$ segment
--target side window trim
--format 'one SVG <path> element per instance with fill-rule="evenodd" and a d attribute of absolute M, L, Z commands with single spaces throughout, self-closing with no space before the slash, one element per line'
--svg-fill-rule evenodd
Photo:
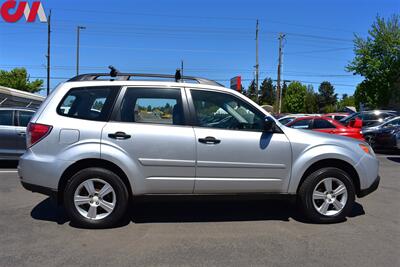
<path fill-rule="evenodd" d="M 146 89 L 146 88 L 151 89 L 162 89 L 167 87 L 163 86 L 146 86 L 140 85 L 142 86 L 137 86 L 133 85 L 135 86 L 123 86 L 120 91 L 119 94 L 116 99 L 109 121 L 117 122 L 121 122 L 120 114 L 120 110 L 125 96 L 129 88 Z M 187 100 L 186 91 L 185 93 L 184 87 L 168 87 L 168 90 L 169 89 L 179 89 L 180 91 L 182 104 L 183 108 L 184 118 L 184 123 L 183 125 L 179 125 L 156 123 L 140 122 L 140 124 L 146 124 L 161 125 L 168 126 L 181 127 L 192 126 L 188 123 L 190 117 L 189 106 Z M 136 123 L 134 122 L 123 122 L 126 123 Z"/>

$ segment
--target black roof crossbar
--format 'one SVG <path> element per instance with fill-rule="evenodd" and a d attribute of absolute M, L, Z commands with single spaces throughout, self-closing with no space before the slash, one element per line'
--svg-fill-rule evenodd
<path fill-rule="evenodd" d="M 167 74 L 154 74 L 132 73 L 124 73 L 114 72 L 112 76 L 110 73 L 96 73 L 82 74 L 74 77 L 68 80 L 68 82 L 79 81 L 94 81 L 101 77 L 111 77 L 111 80 L 115 80 L 112 78 L 118 77 L 118 80 L 130 80 L 131 77 L 152 78 L 162 78 L 171 79 L 175 80 L 176 76 Z M 182 76 L 180 81 L 191 80 L 201 84 L 217 86 L 224 86 L 219 83 L 215 81 L 207 79 L 197 77 L 187 76 Z"/>

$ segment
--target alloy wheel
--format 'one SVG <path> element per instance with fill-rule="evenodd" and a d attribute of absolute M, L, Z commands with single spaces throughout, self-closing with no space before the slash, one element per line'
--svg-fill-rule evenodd
<path fill-rule="evenodd" d="M 113 188 L 110 184 L 103 180 L 98 178 L 92 178 L 86 180 L 79 185 L 75 191 L 74 196 L 74 203 L 75 207 L 80 214 L 84 217 L 91 220 L 98 220 L 103 219 L 108 216 L 112 213 L 115 207 L 116 203 L 116 194 Z"/>
<path fill-rule="evenodd" d="M 312 199 L 314 207 L 321 215 L 328 216 L 334 216 L 340 213 L 343 209 L 347 203 L 348 195 L 347 189 L 344 183 L 337 178 L 329 177 L 330 178 L 325 178 L 319 182 L 313 190 Z"/>

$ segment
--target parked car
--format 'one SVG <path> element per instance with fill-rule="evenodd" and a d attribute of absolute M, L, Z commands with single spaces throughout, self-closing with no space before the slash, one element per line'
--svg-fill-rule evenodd
<path fill-rule="evenodd" d="M 278 120 L 281 124 L 286 125 L 291 122 L 297 118 L 308 116 L 321 116 L 318 114 L 289 114 L 285 116 L 278 119 Z"/>
<path fill-rule="evenodd" d="M 35 111 L 30 109 L 22 108 L 0 108 L 0 160 L 18 160 L 21 155 L 25 152 L 26 146 L 25 136 L 26 134 L 26 127 L 28 123 L 33 115 Z"/>
<path fill-rule="evenodd" d="M 398 149 L 400 150 L 400 132 L 399 130 L 396 134 L 396 138 L 397 148 Z"/>
<path fill-rule="evenodd" d="M 304 117 L 298 118 L 286 125 L 291 128 L 300 129 L 308 129 L 321 132 L 349 137 L 361 140 L 365 140 L 361 132 L 361 127 L 353 127 L 345 126 L 339 122 L 330 118 L 325 117 L 313 116 L 308 117 Z"/>
<path fill-rule="evenodd" d="M 362 132 L 365 137 L 366 141 L 373 147 L 382 148 L 397 148 L 397 143 L 396 136 L 400 128 L 400 115 L 389 119 L 378 125 L 370 127 L 365 127 Z"/>
<path fill-rule="evenodd" d="M 322 116 L 331 118 L 338 121 L 339 121 L 344 118 L 350 115 L 349 113 L 327 113 L 329 114 L 325 114 Z"/>
<path fill-rule="evenodd" d="M 361 119 L 363 123 L 363 126 L 368 126 L 379 123 L 383 122 L 386 118 L 397 116 L 397 112 L 396 111 L 388 110 L 374 110 L 372 111 L 356 112 L 340 120 L 341 124 L 348 125 L 353 119 L 357 118 Z"/>
<path fill-rule="evenodd" d="M 59 85 L 44 102 L 29 124 L 27 137 L 28 149 L 19 161 L 19 174 L 22 185 L 28 190 L 54 196 L 62 204 L 73 223 L 92 228 L 112 227 L 123 218 L 130 200 L 140 195 L 222 195 L 253 194 L 291 196 L 295 195 L 306 216 L 313 222 L 324 223 L 338 222 L 344 219 L 352 209 L 356 196 L 363 197 L 376 189 L 379 183 L 378 161 L 371 147 L 366 143 L 359 140 L 309 131 L 302 131 L 286 127 L 277 121 L 267 112 L 248 98 L 211 80 L 192 77 L 177 78 L 170 82 L 164 80 L 175 76 L 151 74 L 148 80 L 134 80 L 138 76 L 144 79 L 146 75 L 124 73 L 119 75 L 115 71 L 109 74 L 83 74 Z M 158 82 L 157 77 L 165 79 Z M 112 80 L 104 80 L 105 76 Z"/>

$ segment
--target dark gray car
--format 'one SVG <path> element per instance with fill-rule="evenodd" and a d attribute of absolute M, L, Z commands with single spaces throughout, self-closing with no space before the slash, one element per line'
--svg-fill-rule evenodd
<path fill-rule="evenodd" d="M 357 118 L 362 120 L 362 123 L 363 127 L 375 125 L 381 123 L 386 119 L 390 118 L 391 117 L 397 116 L 397 112 L 396 111 L 388 110 L 374 110 L 372 111 L 356 112 L 340 120 L 341 123 L 345 125 L 349 125 L 350 121 L 354 120 Z"/>
<path fill-rule="evenodd" d="M 29 122 L 35 111 L 33 110 L 22 108 L 0 108 L 0 160 L 18 160 L 20 155 L 24 153 L 26 149 L 26 143 L 25 139 L 26 133 L 26 127 Z"/>

